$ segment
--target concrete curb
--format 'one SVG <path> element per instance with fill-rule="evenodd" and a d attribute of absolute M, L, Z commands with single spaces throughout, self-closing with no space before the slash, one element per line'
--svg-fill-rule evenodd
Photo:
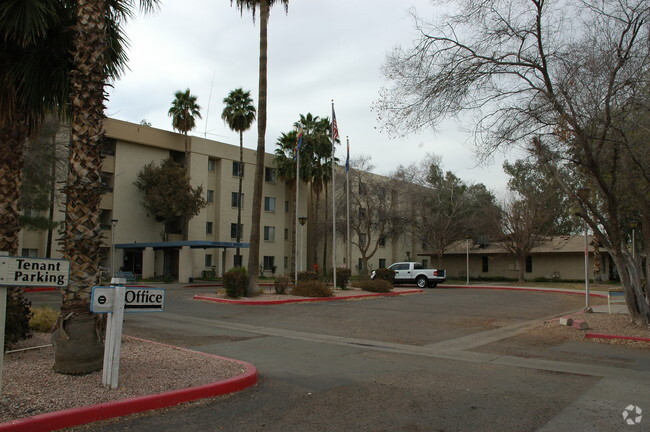
<path fill-rule="evenodd" d="M 220 299 L 198 295 L 193 296 L 193 300 L 201 300 L 227 304 L 250 305 L 272 305 L 294 303 L 319 302 L 328 301 L 345 300 L 375 297 L 389 297 L 407 294 L 423 293 L 423 289 L 415 289 L 406 291 L 383 293 L 376 293 L 357 295 L 334 297 L 311 298 L 299 299 L 273 300 L 262 301 L 248 300 Z"/>
<path fill-rule="evenodd" d="M 599 339 L 622 340 L 626 340 L 646 342 L 650 342 L 650 338 L 623 336 L 605 334 L 591 333 L 586 333 L 584 338 L 593 339 Z"/>
<path fill-rule="evenodd" d="M 477 289 L 511 290 L 520 291 L 542 292 L 553 293 L 571 294 L 584 296 L 585 295 L 584 291 L 581 292 L 576 290 L 564 289 L 551 289 L 547 288 L 525 287 L 499 286 L 475 285 L 439 285 L 439 288 L 454 288 Z M 590 292 L 590 297 L 607 298 L 607 293 Z"/>
<path fill-rule="evenodd" d="M 243 374 L 226 380 L 189 388 L 169 391 L 161 393 L 125 399 L 77 408 L 73 408 L 24 418 L 0 424 L 0 432 L 48 432 L 108 419 L 156 409 L 165 408 L 202 398 L 208 398 L 240 391 L 256 384 L 259 378 L 257 370 L 252 364 L 207 353 L 182 348 L 174 347 L 181 350 L 219 358 L 239 363 L 247 369 Z M 130 337 L 134 339 L 165 346 L 169 345 L 143 339 Z"/>

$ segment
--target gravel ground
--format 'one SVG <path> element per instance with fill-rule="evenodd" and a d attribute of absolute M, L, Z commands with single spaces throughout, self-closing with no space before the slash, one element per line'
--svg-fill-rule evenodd
<path fill-rule="evenodd" d="M 119 385 L 117 389 L 109 389 L 102 387 L 102 371 L 80 376 L 56 374 L 52 369 L 54 354 L 51 346 L 4 354 L 2 397 L 0 401 L 0 423 L 44 413 L 185 388 L 201 385 L 234 377 L 245 372 L 244 365 L 234 361 L 124 336 L 122 342 L 119 376 Z M 35 334 L 33 338 L 19 343 L 14 349 L 49 344 L 49 334 Z"/>
<path fill-rule="evenodd" d="M 543 325 L 526 332 L 530 336 L 537 336 L 541 338 L 548 338 L 552 337 L 570 340 L 585 340 L 597 343 L 616 344 L 621 344 L 644 349 L 650 349 L 650 342 L 622 340 L 618 339 L 585 339 L 585 333 L 593 333 L 631 337 L 650 338 L 650 328 L 638 326 L 632 323 L 629 315 L 624 314 L 592 313 L 579 312 L 568 315 L 574 320 L 585 321 L 589 328 L 585 330 L 581 330 L 568 326 L 559 325 L 559 319 L 548 321 Z"/>

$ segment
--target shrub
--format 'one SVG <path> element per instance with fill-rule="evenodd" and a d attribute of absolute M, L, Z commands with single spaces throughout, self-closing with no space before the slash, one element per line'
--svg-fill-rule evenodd
<path fill-rule="evenodd" d="M 388 281 L 392 284 L 394 282 L 395 272 L 394 270 L 386 268 L 379 268 L 375 270 L 375 280 L 383 280 Z"/>
<path fill-rule="evenodd" d="M 53 327 L 59 316 L 59 312 L 48 306 L 41 306 L 32 309 L 32 316 L 29 322 L 30 328 L 36 332 L 42 333 L 46 333 L 51 332 Z"/>
<path fill-rule="evenodd" d="M 226 291 L 226 295 L 232 298 L 236 298 L 244 296 L 246 291 L 247 281 L 247 273 L 245 268 L 241 267 L 235 267 L 230 270 L 224 274 L 223 279 L 224 287 Z"/>
<path fill-rule="evenodd" d="M 292 289 L 291 293 L 294 295 L 308 297 L 332 297 L 333 293 L 332 289 L 325 285 L 323 282 L 315 280 L 308 280 L 310 281 L 300 282 Z"/>
<path fill-rule="evenodd" d="M 278 294 L 285 294 L 287 288 L 291 281 L 291 278 L 287 276 L 279 276 L 274 279 L 274 283 L 275 291 Z"/>
<path fill-rule="evenodd" d="M 346 289 L 349 282 L 350 282 L 352 271 L 351 273 L 351 269 L 347 268 L 336 268 L 337 287 L 342 289 Z"/>
<path fill-rule="evenodd" d="M 30 311 L 31 302 L 25 298 L 21 290 L 10 288 L 7 293 L 5 328 L 5 339 L 4 348 L 10 347 L 21 340 L 27 339 L 31 337 L 31 330 L 29 326 L 29 321 L 31 317 L 31 309 Z"/>
<path fill-rule="evenodd" d="M 386 280 L 380 279 L 368 280 L 370 279 L 365 279 L 354 282 L 354 286 L 360 288 L 365 291 L 373 292 L 378 293 L 386 293 L 391 291 L 393 287 L 392 283 Z"/>
<path fill-rule="evenodd" d="M 298 282 L 317 281 L 319 281 L 319 277 L 317 273 L 313 271 L 303 271 L 298 273 Z"/>

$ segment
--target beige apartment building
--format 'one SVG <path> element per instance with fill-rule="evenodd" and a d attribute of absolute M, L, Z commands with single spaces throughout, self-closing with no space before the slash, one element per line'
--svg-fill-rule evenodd
<path fill-rule="evenodd" d="M 240 245 L 241 263 L 247 264 L 256 151 L 244 148 L 242 201 L 242 242 L 236 243 L 239 159 L 239 146 L 193 136 L 189 137 L 189 170 L 192 187 L 202 186 L 208 206 L 189 221 L 187 240 L 183 240 L 180 230 L 170 232 L 166 241 L 162 240 L 163 225 L 147 215 L 142 205 L 142 195 L 134 185 L 138 174 L 146 164 L 159 162 L 169 157 L 183 161 L 185 157 L 185 135 L 109 118 L 105 122 L 104 158 L 102 175 L 106 190 L 101 203 L 101 222 L 104 238 L 102 268 L 129 271 L 144 278 L 169 275 L 182 282 L 201 277 L 207 270 L 219 275 L 237 264 L 236 249 Z M 265 155 L 265 176 L 263 190 L 260 255 L 260 272 L 266 276 L 290 273 L 292 246 L 292 202 L 291 189 L 277 175 L 272 152 Z M 301 182 L 298 216 L 307 216 L 307 223 L 298 229 L 298 270 L 312 269 L 314 263 L 322 264 L 323 251 L 307 250 L 307 240 L 313 216 L 310 212 L 310 185 Z M 420 250 L 412 250 L 413 242 L 390 238 L 378 250 L 369 262 L 369 267 L 374 268 L 407 258 L 406 251 L 414 258 Z M 22 230 L 21 239 L 22 255 L 46 257 L 47 235 L 45 231 Z M 344 237 L 337 238 L 337 266 L 345 265 L 346 241 Z M 64 221 L 63 206 L 58 203 L 54 220 Z M 53 257 L 61 256 L 58 243 L 53 241 L 50 252 Z M 351 260 L 356 268 L 360 254 L 352 248 Z M 327 252 L 327 266 L 331 268 L 331 252 Z M 336 184 L 338 194 L 343 192 L 344 185 Z M 327 240 L 331 244 L 331 231 Z"/>

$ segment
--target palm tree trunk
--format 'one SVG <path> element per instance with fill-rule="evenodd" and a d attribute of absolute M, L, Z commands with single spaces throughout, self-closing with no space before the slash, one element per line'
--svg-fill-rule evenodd
<path fill-rule="evenodd" d="M 238 203 L 237 215 L 236 238 L 236 242 L 240 244 L 241 238 L 241 232 L 240 228 L 241 224 L 241 200 L 242 193 L 243 171 L 243 165 L 244 167 L 243 158 L 243 133 L 244 132 L 240 131 L 240 160 L 238 186 L 238 200 L 240 200 Z M 236 256 L 239 257 L 240 253 L 240 249 L 238 245 L 236 251 Z M 238 261 L 240 267 L 242 263 Z"/>
<path fill-rule="evenodd" d="M 82 374 L 101 370 L 103 357 L 103 344 L 98 325 L 99 320 L 90 313 L 90 289 L 98 279 L 102 236 L 99 223 L 100 210 L 99 206 L 102 192 L 100 143 L 103 136 L 105 68 L 106 60 L 106 27 L 107 3 L 101 0 L 78 0 L 73 41 L 72 56 L 74 63 L 71 73 L 71 137 L 69 159 L 69 172 L 66 187 L 66 225 L 62 240 L 64 258 L 70 261 L 70 285 L 62 289 L 63 300 L 56 328 L 52 336 L 55 352 L 54 371 L 67 374 Z"/>
<path fill-rule="evenodd" d="M 28 132 L 27 121 L 16 112 L 16 118 L 0 127 L 0 200 L 3 204 L 0 208 L 0 251 L 4 251 L 12 255 L 18 255 L 20 225 L 20 192 L 22 180 L 22 170 L 24 162 L 24 145 Z"/>
<path fill-rule="evenodd" d="M 265 139 L 267 114 L 267 33 L 270 6 L 268 0 L 260 0 L 260 43 L 259 66 L 259 88 L 257 117 L 258 133 L 258 138 L 252 209 L 252 218 L 248 264 L 248 273 L 249 279 L 246 294 L 250 296 L 255 293 L 257 286 L 257 277 L 259 261 L 260 237 L 261 209 L 265 148 Z"/>

